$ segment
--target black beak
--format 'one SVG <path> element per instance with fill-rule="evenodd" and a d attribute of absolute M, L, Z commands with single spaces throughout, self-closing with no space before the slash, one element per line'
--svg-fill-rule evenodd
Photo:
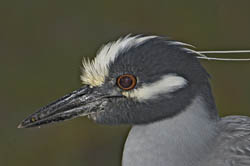
<path fill-rule="evenodd" d="M 36 112 L 28 117 L 19 124 L 18 128 L 26 128 L 40 126 L 46 124 L 67 120 L 81 116 L 91 115 L 103 110 L 105 104 L 111 96 L 108 96 L 108 95 L 101 92 L 100 88 L 90 88 L 89 86 L 85 86 L 80 89 L 75 91 L 70 94 L 65 96 L 58 100 L 40 109 Z"/>

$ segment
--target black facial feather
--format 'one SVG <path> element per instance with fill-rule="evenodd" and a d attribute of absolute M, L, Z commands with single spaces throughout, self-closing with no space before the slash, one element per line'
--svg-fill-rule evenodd
<path fill-rule="evenodd" d="M 176 74 L 186 79 L 188 82 L 187 86 L 170 94 L 161 94 L 158 98 L 141 102 L 131 98 L 120 98 L 114 99 L 107 104 L 104 112 L 98 113 L 96 121 L 100 123 L 113 124 L 135 124 L 148 123 L 166 118 L 170 118 L 182 112 L 192 101 L 197 96 L 202 96 L 207 102 L 209 107 L 213 108 L 211 110 L 216 110 L 215 105 L 213 98 L 210 93 L 211 89 L 209 83 L 209 76 L 196 57 L 195 53 L 189 53 L 180 45 L 176 45 L 170 40 L 161 37 L 157 37 L 146 41 L 140 45 L 134 45 L 128 49 L 120 50 L 116 59 L 109 67 L 109 75 L 104 86 L 111 88 L 120 92 L 114 82 L 120 75 L 127 74 L 131 74 L 139 78 L 135 88 L 139 88 L 144 84 L 151 84 L 161 79 L 164 75 L 171 74 Z M 210 116 L 217 116 L 216 111 L 210 112 Z"/>

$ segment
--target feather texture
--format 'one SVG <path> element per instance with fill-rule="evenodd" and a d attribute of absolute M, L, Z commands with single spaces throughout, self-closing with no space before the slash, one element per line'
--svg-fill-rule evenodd
<path fill-rule="evenodd" d="M 222 118 L 219 122 L 218 126 L 220 129 L 220 135 L 219 135 L 215 145 L 215 149 L 211 156 L 209 157 L 208 166 L 249 166 L 250 164 L 250 118 L 246 116 L 229 116 Z"/>

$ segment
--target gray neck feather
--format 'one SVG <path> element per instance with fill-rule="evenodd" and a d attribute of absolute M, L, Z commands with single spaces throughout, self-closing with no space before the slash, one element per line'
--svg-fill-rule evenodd
<path fill-rule="evenodd" d="M 144 125 L 140 125 L 132 127 L 126 142 L 124 149 L 123 157 L 122 166 L 194 166 L 203 165 L 202 162 L 213 147 L 213 143 L 217 134 L 216 124 L 217 120 L 210 117 L 208 107 L 205 105 L 202 97 L 196 97 L 193 101 L 191 105 L 186 108 L 183 112 L 171 118 Z"/>

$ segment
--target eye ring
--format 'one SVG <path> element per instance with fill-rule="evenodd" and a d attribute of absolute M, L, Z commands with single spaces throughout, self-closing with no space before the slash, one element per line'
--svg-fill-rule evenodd
<path fill-rule="evenodd" d="M 136 85 L 137 81 L 135 76 L 130 74 L 123 74 L 125 75 L 121 75 L 117 78 L 117 82 L 116 83 L 119 88 L 123 90 L 127 90 L 126 91 L 133 89 Z"/>

